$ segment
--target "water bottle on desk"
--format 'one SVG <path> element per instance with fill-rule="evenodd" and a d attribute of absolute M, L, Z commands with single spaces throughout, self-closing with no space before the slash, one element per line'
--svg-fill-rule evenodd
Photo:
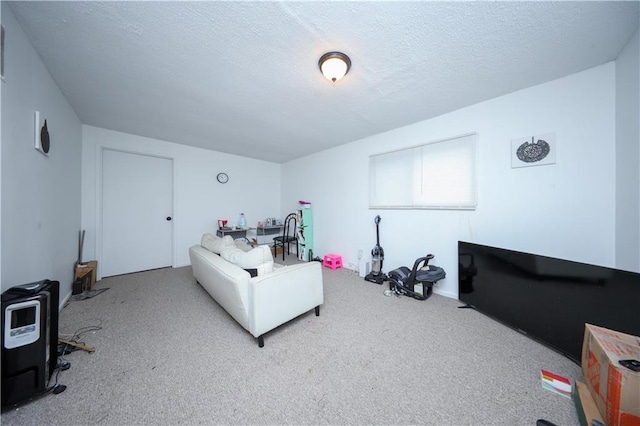
<path fill-rule="evenodd" d="M 238 228 L 242 229 L 246 229 L 247 227 L 247 222 L 244 213 L 240 213 L 240 216 L 237 225 Z"/>

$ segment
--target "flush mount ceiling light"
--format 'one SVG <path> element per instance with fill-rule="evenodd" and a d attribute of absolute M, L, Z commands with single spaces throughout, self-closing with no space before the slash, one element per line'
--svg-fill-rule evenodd
<path fill-rule="evenodd" d="M 333 82 L 337 81 L 344 77 L 348 72 L 351 66 L 351 62 L 349 57 L 343 53 L 339 52 L 328 52 L 321 57 L 319 61 L 319 67 L 324 77 Z"/>

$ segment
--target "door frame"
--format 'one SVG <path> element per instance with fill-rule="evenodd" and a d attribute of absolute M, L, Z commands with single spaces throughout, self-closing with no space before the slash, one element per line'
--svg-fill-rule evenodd
<path fill-rule="evenodd" d="M 175 213 L 176 209 L 175 198 L 175 188 L 176 184 L 175 171 L 175 159 L 165 155 L 133 150 L 115 148 L 104 146 L 100 146 L 96 152 L 95 197 L 96 227 L 95 250 L 98 267 L 96 273 L 96 280 L 102 280 L 102 255 L 103 233 L 103 216 L 102 212 L 103 202 L 103 155 L 104 151 L 112 151 L 135 155 L 139 155 L 163 159 L 171 161 L 172 182 L 171 195 L 172 216 L 171 231 L 171 267 L 176 268 L 176 226 Z"/>

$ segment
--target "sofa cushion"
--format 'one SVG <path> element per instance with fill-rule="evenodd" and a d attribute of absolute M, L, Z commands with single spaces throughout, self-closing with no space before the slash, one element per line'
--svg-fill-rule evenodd
<path fill-rule="evenodd" d="M 211 234 L 205 233 L 202 237 L 201 242 L 201 246 L 210 251 L 216 254 L 220 254 L 224 247 L 234 247 L 234 241 L 232 237 L 227 235 L 222 238 L 215 236 Z"/>
<path fill-rule="evenodd" d="M 262 275 L 273 271 L 273 257 L 270 248 L 265 245 L 256 247 L 248 251 L 245 251 L 233 245 L 224 247 L 220 254 L 222 258 L 246 270 L 256 269 L 257 275 Z"/>

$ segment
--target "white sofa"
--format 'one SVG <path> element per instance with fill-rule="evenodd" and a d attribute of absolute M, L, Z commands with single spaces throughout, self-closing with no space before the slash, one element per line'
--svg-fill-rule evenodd
<path fill-rule="evenodd" d="M 263 335 L 282 324 L 289 321 L 314 308 L 319 317 L 319 308 L 323 301 L 323 285 L 321 265 L 318 261 L 285 266 L 274 264 L 270 248 L 266 246 L 259 246 L 248 251 L 244 251 L 237 248 L 230 237 L 220 238 L 205 234 L 200 245 L 190 247 L 189 252 L 194 277 L 218 304 L 222 307 L 243 327 L 258 339 L 259 346 L 264 347 Z M 252 277 L 249 271 L 257 272 L 257 276 Z"/>

